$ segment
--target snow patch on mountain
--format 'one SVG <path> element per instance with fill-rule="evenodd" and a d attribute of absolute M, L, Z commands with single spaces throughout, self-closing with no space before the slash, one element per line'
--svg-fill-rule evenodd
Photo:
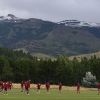
<path fill-rule="evenodd" d="M 20 19 L 14 15 L 10 14 L 6 15 L 8 16 L 0 16 L 0 21 L 9 20 L 15 20 L 15 23 L 17 19 L 18 20 Z"/>
<path fill-rule="evenodd" d="M 66 26 L 77 27 L 100 27 L 100 23 L 95 23 L 82 21 L 74 20 L 64 20 L 59 22 L 58 23 L 58 24 L 62 24 Z"/>

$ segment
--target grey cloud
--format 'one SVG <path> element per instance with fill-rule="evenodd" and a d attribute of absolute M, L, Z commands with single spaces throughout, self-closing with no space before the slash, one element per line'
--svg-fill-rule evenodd
<path fill-rule="evenodd" d="M 100 6 L 100 0 L 0 0 L 0 15 L 4 14 L 6 15 L 8 13 L 12 13 L 20 17 L 26 17 L 24 18 L 32 17 L 39 18 L 47 20 L 56 21 L 58 21 L 66 19 L 76 19 L 88 21 L 93 22 L 100 22 L 100 10 L 99 12 Z"/>

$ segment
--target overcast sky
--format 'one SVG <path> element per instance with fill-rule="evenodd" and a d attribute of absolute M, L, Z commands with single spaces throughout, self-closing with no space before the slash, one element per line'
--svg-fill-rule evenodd
<path fill-rule="evenodd" d="M 95 22 L 99 22 L 100 24 L 100 0 L 0 0 L 0 16 L 3 15 L 7 15 L 8 13 L 16 15 L 17 17 L 26 18 L 30 18 L 30 17 L 42 19 L 47 20 L 58 22 L 59 21 L 67 19 L 75 19 L 84 21 Z"/>

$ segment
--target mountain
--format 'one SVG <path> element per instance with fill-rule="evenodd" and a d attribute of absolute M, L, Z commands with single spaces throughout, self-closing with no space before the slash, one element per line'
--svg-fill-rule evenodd
<path fill-rule="evenodd" d="M 66 25 L 59 22 L 60 23 L 49 22 L 51 21 L 45 21 L 40 19 L 32 18 L 27 19 L 19 18 L 11 14 L 9 14 L 5 17 L 6 16 L 1 16 L 0 19 L 0 46 L 6 48 L 4 47 L 9 48 L 16 50 L 18 49 L 18 50 L 22 49 L 33 54 L 40 54 L 52 56 L 63 55 L 68 55 L 68 56 L 81 54 L 86 53 L 84 54 L 88 53 L 95 52 L 100 50 L 100 29 L 99 24 L 95 23 L 96 24 L 91 24 L 95 26 L 88 25 L 88 26 L 83 25 L 80 27 L 76 24 L 74 27 L 70 25 Z"/>
<path fill-rule="evenodd" d="M 62 25 L 74 27 L 100 27 L 100 23 L 87 22 L 83 21 L 73 20 L 64 20 L 59 22 L 58 23 L 58 24 L 62 24 Z"/>
<path fill-rule="evenodd" d="M 8 14 L 7 16 L 0 16 L 0 21 L 9 21 L 13 20 L 14 21 L 19 20 L 19 18 L 12 14 Z"/>

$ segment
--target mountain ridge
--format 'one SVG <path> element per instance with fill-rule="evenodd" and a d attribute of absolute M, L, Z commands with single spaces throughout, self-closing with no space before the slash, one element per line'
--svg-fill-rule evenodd
<path fill-rule="evenodd" d="M 96 23 L 83 21 L 75 20 L 64 20 L 59 22 L 58 23 L 58 24 L 62 24 L 66 26 L 75 27 L 100 27 L 100 23 Z"/>
<path fill-rule="evenodd" d="M 18 18 L 15 16 L 10 14 L 9 16 L 11 17 L 11 15 L 13 19 L 8 20 L 8 19 L 0 21 L 0 46 L 3 47 L 10 48 L 14 49 L 23 48 L 27 51 L 31 53 L 40 53 L 52 56 L 64 55 L 68 55 L 68 56 L 72 55 L 76 55 L 80 54 L 87 53 L 95 52 L 100 50 L 100 27 L 90 27 L 86 26 L 82 27 L 76 27 L 66 26 L 62 24 L 54 23 L 49 21 L 45 21 L 40 19 L 32 18 L 26 19 Z"/>
<path fill-rule="evenodd" d="M 57 22 L 52 22 L 54 23 L 61 24 L 65 24 L 65 26 L 79 27 L 83 27 L 81 26 L 85 27 L 83 26 L 90 27 L 100 27 L 100 23 L 90 22 L 86 21 L 82 21 L 73 19 L 68 19 L 70 20 L 64 20 Z M 0 21 L 9 20 L 21 20 L 24 19 L 22 20 L 35 19 L 36 20 L 38 18 L 22 18 L 16 17 L 16 16 L 12 14 L 8 14 L 7 16 L 0 16 Z M 39 19 L 37 20 L 41 20 L 43 19 Z M 53 21 L 49 21 L 47 22 L 51 22 Z M 45 19 L 44 21 L 46 21 Z"/>

